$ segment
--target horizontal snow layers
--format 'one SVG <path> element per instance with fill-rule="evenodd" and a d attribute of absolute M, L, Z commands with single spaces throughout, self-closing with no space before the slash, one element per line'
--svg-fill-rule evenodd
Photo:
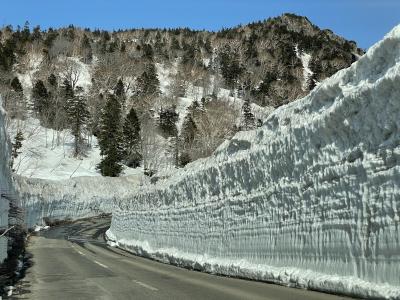
<path fill-rule="evenodd" d="M 26 223 L 30 229 L 36 224 L 42 225 L 44 217 L 51 221 L 83 218 L 95 216 L 105 213 L 111 213 L 116 202 L 125 200 L 132 197 L 142 179 L 140 176 L 129 176 L 118 178 L 92 177 L 79 177 L 66 180 L 55 181 L 40 179 L 30 179 L 22 177 L 16 177 L 17 190 L 26 213 Z"/>
<path fill-rule="evenodd" d="M 119 205 L 119 209 L 113 213 L 112 226 L 107 234 L 122 246 L 160 259 L 200 265 L 204 269 L 216 270 L 220 273 L 281 282 L 306 287 L 367 297 L 400 298 L 400 113 L 400 26 L 376 45 L 357 63 L 324 82 L 306 98 L 277 109 L 257 131 L 240 133 L 220 147 L 211 158 L 193 163 L 171 178 L 153 188 L 143 188 L 129 202 Z"/>
<path fill-rule="evenodd" d="M 9 163 L 10 151 L 9 147 L 8 140 L 5 129 L 5 113 L 2 107 L 2 100 L 0 94 L 0 229 L 5 230 L 8 226 L 8 220 L 9 202 L 4 196 L 11 195 L 13 194 L 11 178 Z M 0 264 L 7 256 L 7 238 L 0 238 Z"/>

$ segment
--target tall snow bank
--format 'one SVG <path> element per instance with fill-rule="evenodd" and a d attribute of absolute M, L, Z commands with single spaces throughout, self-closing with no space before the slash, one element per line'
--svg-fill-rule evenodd
<path fill-rule="evenodd" d="M 13 191 L 10 168 L 9 160 L 10 156 L 10 150 L 9 143 L 6 132 L 5 127 L 5 112 L 2 108 L 2 100 L 0 95 L 0 229 L 3 230 L 7 229 L 8 225 L 8 220 L 9 202 L 6 197 L 12 195 L 13 195 Z M 0 237 L 0 264 L 7 256 L 7 237 Z"/>
<path fill-rule="evenodd" d="M 152 188 L 144 187 L 128 202 L 120 203 L 113 215 L 108 237 L 125 249 L 163 261 L 211 272 L 277 282 L 289 285 L 366 297 L 400 299 L 400 29 L 399 25 L 356 63 L 322 83 L 309 96 L 278 109 L 269 116 L 262 127 L 255 131 L 240 133 L 220 147 L 211 158 L 195 162 L 169 179 Z"/>
<path fill-rule="evenodd" d="M 17 177 L 15 181 L 17 191 L 21 200 L 21 204 L 25 211 L 25 217 L 28 228 L 32 228 L 35 225 L 42 225 L 45 219 L 50 221 L 63 220 L 72 220 L 89 217 L 97 216 L 104 213 L 111 213 L 115 204 L 128 199 L 132 198 L 138 185 L 143 184 L 145 179 L 141 176 L 135 175 L 117 178 L 97 177 L 78 177 L 67 180 L 49 180 L 33 178 Z"/>

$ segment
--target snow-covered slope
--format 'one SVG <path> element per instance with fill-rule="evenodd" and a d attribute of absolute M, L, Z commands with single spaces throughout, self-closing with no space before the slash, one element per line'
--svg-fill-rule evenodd
<path fill-rule="evenodd" d="M 63 180 L 75 177 L 88 176 L 102 176 L 96 168 L 101 159 L 100 151 L 96 137 L 92 136 L 89 138 L 90 144 L 82 157 L 77 158 L 73 157 L 74 145 L 74 138 L 69 130 L 58 131 L 42 127 L 38 119 L 28 118 L 25 120 L 10 120 L 7 127 L 11 138 L 13 138 L 19 129 L 23 134 L 24 138 L 19 156 L 15 160 L 14 165 L 15 173 L 22 176 L 30 178 L 37 178 L 53 180 Z M 125 175 L 131 175 L 143 173 L 144 170 L 125 167 L 124 172 Z"/>
<path fill-rule="evenodd" d="M 128 202 L 122 202 L 114 213 L 108 237 L 126 249 L 167 262 L 212 272 L 278 282 L 290 285 L 360 296 L 400 299 L 400 52 L 400 25 L 349 69 L 341 71 L 318 86 L 309 96 L 274 111 L 259 130 L 238 134 L 219 148 L 211 158 L 194 162 L 170 178 L 153 187 L 144 187 Z"/>
<path fill-rule="evenodd" d="M 9 160 L 10 154 L 9 143 L 6 132 L 5 127 L 5 112 L 2 108 L 2 100 L 0 95 L 0 229 L 3 230 L 7 229 L 8 225 L 8 218 L 9 202 L 4 196 L 8 196 L 13 195 L 13 189 L 10 170 L 9 165 Z M 0 264 L 7 256 L 7 239 L 4 237 L 0 237 Z"/>

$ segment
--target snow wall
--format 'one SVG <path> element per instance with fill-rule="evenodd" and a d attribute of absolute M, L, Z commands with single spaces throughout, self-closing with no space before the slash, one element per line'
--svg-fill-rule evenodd
<path fill-rule="evenodd" d="M 35 225 L 42 225 L 46 217 L 49 221 L 66 220 L 73 220 L 96 216 L 106 213 L 111 213 L 115 204 L 121 201 L 126 201 L 132 197 L 140 182 L 139 176 L 128 176 L 119 178 L 93 177 L 78 177 L 67 180 L 63 180 L 53 181 L 49 180 L 19 177 L 15 177 L 16 188 L 20 198 L 22 207 L 24 207 L 27 226 L 31 228 Z"/>
<path fill-rule="evenodd" d="M 261 128 L 254 131 L 240 133 L 217 149 L 211 158 L 195 162 L 169 179 L 150 188 L 144 186 L 129 202 L 121 203 L 113 215 L 111 227 L 107 233 L 109 239 L 115 241 L 119 247 L 165 262 L 209 272 L 275 282 L 288 285 L 363 297 L 400 299 L 400 25 L 389 34 L 356 63 L 320 84 L 309 96 L 278 109 L 270 115 Z"/>
<path fill-rule="evenodd" d="M 11 174 L 9 165 L 10 151 L 9 141 L 6 133 L 5 126 L 5 112 L 2 108 L 2 100 L 0 95 L 0 229 L 5 230 L 8 226 L 8 221 L 9 201 L 3 196 L 12 195 L 13 193 Z M 6 237 L 0 237 L 0 263 L 2 263 L 7 256 L 7 246 L 8 242 Z"/>

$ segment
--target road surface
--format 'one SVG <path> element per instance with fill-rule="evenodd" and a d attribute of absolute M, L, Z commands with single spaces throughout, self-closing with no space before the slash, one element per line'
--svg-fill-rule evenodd
<path fill-rule="evenodd" d="M 56 227 L 37 236 L 31 237 L 28 250 L 33 256 L 33 266 L 27 270 L 27 274 L 17 289 L 16 299 L 28 299 L 39 300 L 53 299 L 57 300 L 94 299 L 176 299 L 248 299 L 252 300 L 263 299 L 302 300 L 331 300 L 348 298 L 310 291 L 284 287 L 277 285 L 217 276 L 188 270 L 138 257 L 121 250 L 107 246 L 104 241 L 103 236 L 109 225 L 110 218 L 98 218 Z"/>

